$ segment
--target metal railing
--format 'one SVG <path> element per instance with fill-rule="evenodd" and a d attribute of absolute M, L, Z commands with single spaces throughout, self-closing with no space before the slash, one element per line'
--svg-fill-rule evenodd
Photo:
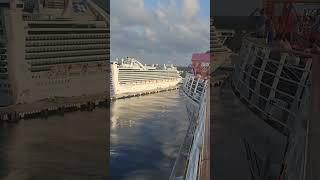
<path fill-rule="evenodd" d="M 191 96 L 187 94 L 191 92 L 189 91 L 187 85 L 183 88 L 186 94 L 191 98 L 197 97 L 194 101 L 198 103 L 199 107 L 196 114 L 194 119 L 191 119 L 189 127 L 183 143 L 181 147 L 170 177 L 170 180 L 174 180 L 179 178 L 185 180 L 210 180 L 210 116 L 209 114 L 210 110 L 210 90 L 206 83 L 203 85 L 203 89 L 200 98 L 198 99 L 198 96 Z M 196 91 L 199 83 L 197 78 L 197 85 L 193 91 Z M 179 168 L 184 172 L 182 173 L 178 174 Z M 194 84 L 193 82 L 190 84 Z M 195 114 L 193 111 L 193 115 Z"/>
<path fill-rule="evenodd" d="M 303 100 L 307 94 L 306 91 L 309 85 L 312 60 L 311 56 L 304 53 L 268 47 L 246 38 L 244 38 L 243 44 L 240 53 L 241 63 L 236 64 L 233 79 L 233 84 L 236 90 L 241 94 L 241 98 L 245 99 L 251 105 L 272 120 L 287 128 L 292 128 L 289 119 L 295 119 L 297 115 L 301 110 Z M 278 54 L 278 59 L 272 57 L 274 54 Z M 269 72 L 271 68 L 273 72 Z"/>
<path fill-rule="evenodd" d="M 248 107 L 253 108 L 257 114 L 273 127 L 288 137 L 287 143 L 288 149 L 284 155 L 282 164 L 285 168 L 281 170 L 281 174 L 276 176 L 283 179 L 300 179 L 303 175 L 303 169 L 305 161 L 306 127 L 305 128 L 306 118 L 302 117 L 310 96 L 312 56 L 304 52 L 293 51 L 279 48 L 271 47 L 256 38 L 248 35 L 244 37 L 239 56 L 241 61 L 235 65 L 232 85 L 236 93 L 243 100 L 248 104 Z"/>

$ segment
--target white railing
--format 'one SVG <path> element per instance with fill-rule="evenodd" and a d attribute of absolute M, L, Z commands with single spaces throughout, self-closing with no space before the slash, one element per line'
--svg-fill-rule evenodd
<path fill-rule="evenodd" d="M 288 137 L 288 149 L 283 158 L 283 163 L 286 167 L 281 174 L 281 179 L 300 179 L 303 174 L 303 169 L 305 158 L 306 131 L 305 126 L 305 120 L 303 114 L 307 106 L 307 102 L 310 97 L 310 82 L 312 62 L 312 56 L 303 52 L 292 51 L 268 46 L 260 39 L 247 35 L 243 40 L 240 56 L 241 61 L 235 65 L 233 80 L 233 88 L 240 98 L 248 103 L 250 107 L 258 111 L 258 115 L 264 118 L 268 123 Z"/>
<path fill-rule="evenodd" d="M 182 179 L 185 180 L 209 180 L 209 155 L 210 151 L 209 148 L 210 144 L 209 139 L 210 139 L 209 135 L 210 115 L 209 117 L 210 107 L 210 91 L 206 81 L 199 83 L 200 80 L 191 75 L 192 76 L 187 76 L 186 82 L 183 87 L 185 93 L 192 101 L 198 105 L 195 113 L 194 111 L 191 116 L 195 116 L 195 118 L 191 118 L 189 127 L 186 134 L 185 139 L 181 147 L 170 177 L 170 180 Z M 202 86 L 202 90 L 199 96 L 199 86 Z M 180 174 L 176 173 L 182 169 L 184 173 Z M 182 167 L 185 161 L 186 166 Z M 197 91 L 198 88 L 198 94 L 194 95 Z M 193 84 L 197 85 L 192 88 Z"/>
<path fill-rule="evenodd" d="M 203 95 L 201 102 L 199 114 L 198 119 L 198 123 L 194 134 L 194 138 L 190 153 L 186 171 L 185 180 L 204 180 L 206 179 L 200 177 L 205 177 L 209 180 L 209 161 L 208 156 L 209 150 L 208 150 L 210 143 L 208 142 L 210 133 L 208 132 L 210 123 L 208 123 L 210 120 L 209 116 L 210 110 L 210 97 L 209 88 L 207 88 L 205 93 Z M 206 161 L 206 164 L 201 162 Z"/>

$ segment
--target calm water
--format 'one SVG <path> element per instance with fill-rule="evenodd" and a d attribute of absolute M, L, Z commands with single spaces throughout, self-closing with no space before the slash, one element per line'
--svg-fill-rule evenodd
<path fill-rule="evenodd" d="M 107 151 L 106 130 L 108 117 L 107 116 L 107 109 L 97 109 L 92 112 L 78 112 L 67 114 L 64 116 L 54 116 L 47 119 L 36 119 L 24 121 L 10 126 L 4 126 L 0 127 L 0 180 L 87 180 L 106 179 L 107 175 Z"/>
<path fill-rule="evenodd" d="M 110 171 L 112 180 L 164 180 L 168 179 L 180 146 L 183 140 L 188 124 L 187 112 L 185 107 L 187 99 L 180 95 L 178 91 L 172 91 L 129 99 L 119 100 L 113 103 L 111 107 L 111 112 L 112 116 L 110 125 L 111 127 L 111 151 Z"/>
<path fill-rule="evenodd" d="M 90 112 L 76 112 L 59 116 L 53 116 L 47 119 L 37 119 L 22 121 L 17 124 L 0 126 L 0 180 L 98 180 L 107 179 L 108 152 L 106 135 L 109 117 L 106 109 L 101 108 Z M 130 179 L 137 179 L 141 180 L 148 179 L 167 179 L 169 175 L 187 127 L 188 123 L 185 105 L 185 99 L 179 95 L 178 91 L 172 91 L 142 97 L 120 100 L 112 104 L 113 117 L 110 124 L 111 130 L 111 175 L 113 180 Z"/>

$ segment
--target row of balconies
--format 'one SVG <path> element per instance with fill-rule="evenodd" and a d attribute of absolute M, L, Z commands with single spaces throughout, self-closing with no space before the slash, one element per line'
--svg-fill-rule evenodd
<path fill-rule="evenodd" d="M 50 60 L 39 61 L 31 62 L 30 64 L 33 66 L 38 66 L 49 65 L 62 64 L 77 63 L 88 62 L 86 63 L 101 61 L 107 61 L 107 58 L 103 57 L 88 57 L 86 58 L 69 59 L 68 60 L 64 59 Z"/>
<path fill-rule="evenodd" d="M 70 83 L 70 79 L 65 79 L 63 80 L 53 80 L 42 82 L 36 82 L 36 85 L 39 86 L 46 86 L 59 85 L 63 84 Z"/>
<path fill-rule="evenodd" d="M 81 45 L 98 44 L 108 44 L 109 40 L 105 39 L 97 39 L 93 40 L 73 40 L 55 41 L 49 41 L 31 42 L 26 42 L 26 46 L 29 47 L 49 46 L 56 46 L 73 45 Z"/>
<path fill-rule="evenodd" d="M 58 58 L 71 57 L 75 57 L 91 55 L 106 55 L 107 53 L 106 49 L 104 50 L 103 50 L 81 51 L 68 52 L 60 53 L 55 53 L 47 54 L 49 53 L 43 54 L 27 54 L 26 56 L 26 60 L 39 59 L 45 58 L 43 59 L 50 58 Z"/>
<path fill-rule="evenodd" d="M 73 46 L 59 46 L 47 47 L 31 48 L 27 48 L 26 51 L 28 53 L 38 53 L 55 52 L 72 51 L 76 51 L 83 50 L 81 51 L 92 50 L 105 49 L 109 49 L 109 45 L 103 44 L 99 44 L 101 45 L 91 45 Z"/>
<path fill-rule="evenodd" d="M 110 37 L 110 35 L 108 34 L 70 34 L 66 35 L 41 35 L 27 36 L 26 39 L 28 41 L 48 40 L 59 40 L 76 39 L 101 39 Z"/>
<path fill-rule="evenodd" d="M 58 29 L 34 31 L 28 31 L 28 35 L 61 35 L 65 35 L 82 34 L 108 34 L 110 33 L 110 29 L 100 28 L 102 29 L 94 29 L 90 30 L 84 29 L 85 30 L 73 29 L 68 30 L 62 29 L 64 30 Z"/>
<path fill-rule="evenodd" d="M 72 57 L 57 58 L 53 58 L 47 59 L 49 58 L 41 59 L 31 59 L 27 61 L 28 63 L 45 62 L 62 61 L 60 60 L 66 61 L 79 60 L 83 61 L 88 60 L 93 60 L 98 58 L 100 59 L 104 59 L 109 60 L 110 58 L 111 57 L 107 54 L 103 54 L 101 55 L 90 55 L 86 56 Z"/>

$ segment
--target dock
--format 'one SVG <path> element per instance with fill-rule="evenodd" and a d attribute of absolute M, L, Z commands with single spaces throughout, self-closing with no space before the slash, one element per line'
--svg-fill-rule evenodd
<path fill-rule="evenodd" d="M 135 92 L 131 93 L 125 93 L 117 95 L 113 97 L 111 97 L 111 101 L 113 101 L 119 99 L 124 99 L 134 97 L 142 96 L 146 95 L 153 94 L 161 92 L 176 90 L 180 88 L 180 86 L 178 85 L 176 86 L 165 88 L 160 88 L 152 90 L 144 91 Z"/>
<path fill-rule="evenodd" d="M 141 96 L 151 94 L 168 91 L 175 90 L 179 88 L 179 86 L 172 87 L 138 92 L 121 94 L 111 98 L 108 94 L 101 94 L 88 96 L 72 97 L 58 97 L 50 98 L 35 102 L 31 103 L 21 104 L 17 104 L 5 107 L 0 107 L 0 123 L 16 123 L 22 120 L 37 118 L 47 118 L 53 115 L 64 115 L 65 113 L 79 111 L 91 111 L 97 107 L 109 107 L 111 102 L 117 99 L 122 99 Z"/>
<path fill-rule="evenodd" d="M 110 102 L 108 96 L 104 94 L 87 96 L 73 97 L 58 97 L 50 98 L 35 102 L 31 103 L 22 104 L 18 104 L 0 108 L 0 121 L 3 122 L 10 122 L 8 123 L 17 122 L 23 119 L 29 119 L 41 117 L 46 118 L 52 115 L 63 115 L 64 113 L 76 111 L 81 110 L 92 111 L 96 107 L 101 106 L 108 107 Z"/>

